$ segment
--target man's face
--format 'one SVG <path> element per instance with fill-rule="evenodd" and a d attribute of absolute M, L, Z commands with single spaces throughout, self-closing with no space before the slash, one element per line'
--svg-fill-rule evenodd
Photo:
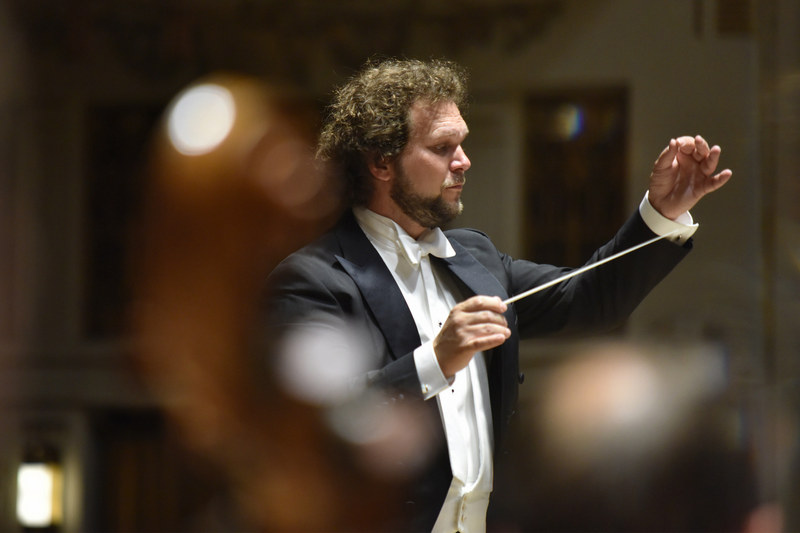
<path fill-rule="evenodd" d="M 395 178 L 390 191 L 391 197 L 402 211 L 416 223 L 427 228 L 441 226 L 456 217 L 462 211 L 461 194 L 465 179 L 464 174 L 471 164 L 461 145 L 468 133 L 468 128 L 454 102 L 444 102 L 433 105 L 417 101 L 412 107 L 410 113 L 410 134 L 408 144 L 395 162 Z"/>

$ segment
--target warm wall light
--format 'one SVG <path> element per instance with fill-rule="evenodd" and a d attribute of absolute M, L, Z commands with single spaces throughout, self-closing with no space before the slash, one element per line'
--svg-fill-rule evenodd
<path fill-rule="evenodd" d="M 25 457 L 19 467 L 17 475 L 17 518 L 19 523 L 23 528 L 36 529 L 51 529 L 59 526 L 62 522 L 63 482 L 62 470 L 56 453 L 50 449 L 38 446 L 26 450 Z"/>
<path fill-rule="evenodd" d="M 236 116 L 236 109 L 233 97 L 225 87 L 211 83 L 191 87 L 180 94 L 175 100 L 168 114 L 168 131 L 169 137 L 175 148 L 184 155 L 203 155 L 213 150 L 227 137 L 233 127 Z"/>

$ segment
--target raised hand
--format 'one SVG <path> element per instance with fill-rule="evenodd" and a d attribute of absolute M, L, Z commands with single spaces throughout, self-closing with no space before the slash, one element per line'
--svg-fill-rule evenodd
<path fill-rule="evenodd" d="M 669 144 L 661 153 L 654 164 L 649 183 L 649 200 L 652 206 L 664 216 L 673 220 L 693 207 L 703 196 L 722 187 L 732 176 L 731 170 L 726 169 L 714 175 L 722 149 L 717 145 L 710 147 L 704 138 L 698 135 L 694 137 L 685 136 L 670 140 Z"/>

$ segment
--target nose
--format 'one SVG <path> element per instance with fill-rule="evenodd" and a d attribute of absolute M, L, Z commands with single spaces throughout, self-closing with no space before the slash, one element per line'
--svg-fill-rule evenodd
<path fill-rule="evenodd" d="M 464 172 L 471 167 L 471 162 L 467 156 L 462 146 L 460 144 L 454 155 L 454 159 L 451 163 L 451 171 L 455 172 L 457 171 Z"/>

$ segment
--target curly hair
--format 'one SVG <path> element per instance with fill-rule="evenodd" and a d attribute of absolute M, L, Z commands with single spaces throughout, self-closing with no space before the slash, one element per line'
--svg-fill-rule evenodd
<path fill-rule="evenodd" d="M 392 160 L 400 154 L 408 142 L 410 130 L 409 113 L 413 104 L 420 100 L 432 103 L 452 101 L 463 111 L 467 103 L 467 75 L 465 69 L 450 61 L 437 59 L 428 61 L 388 59 L 381 61 L 369 60 L 364 68 L 335 92 L 322 128 L 317 149 L 317 157 L 332 164 L 344 176 L 350 205 L 365 205 L 369 200 L 374 189 L 367 166 L 367 156 Z"/>

